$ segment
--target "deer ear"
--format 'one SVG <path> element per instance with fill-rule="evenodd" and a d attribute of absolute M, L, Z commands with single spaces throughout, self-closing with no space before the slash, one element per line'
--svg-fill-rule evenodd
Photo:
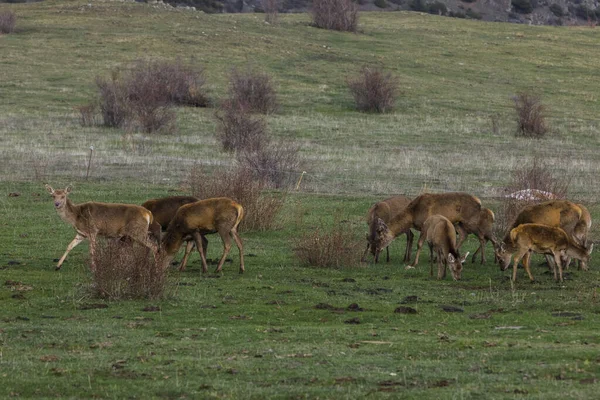
<path fill-rule="evenodd" d="M 455 260 L 454 256 L 450 253 L 449 252 L 447 259 L 449 263 L 454 263 L 455 261 Z"/>
<path fill-rule="evenodd" d="M 54 190 L 50 185 L 46 184 L 44 185 L 47 191 L 51 194 L 55 193 L 54 192 Z"/>
<path fill-rule="evenodd" d="M 72 189 L 71 185 L 68 185 L 65 189 L 65 191 L 67 194 L 70 193 Z"/>

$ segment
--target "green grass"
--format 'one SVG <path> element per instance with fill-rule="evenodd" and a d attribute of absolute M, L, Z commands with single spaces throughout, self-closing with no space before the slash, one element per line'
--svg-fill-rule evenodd
<path fill-rule="evenodd" d="M 599 172 L 597 102 L 598 31 L 583 27 L 536 27 L 468 21 L 411 13 L 361 13 L 358 35 L 312 29 L 307 15 L 281 15 L 278 26 L 265 25 L 261 14 L 214 15 L 157 9 L 145 4 L 113 2 L 49 1 L 31 4 L 0 6 L 17 12 L 17 33 L 0 36 L 0 299 L 0 397 L 132 398 L 595 398 L 599 388 L 598 328 L 600 309 L 596 292 L 600 278 L 594 254 L 589 272 L 573 270 L 563 284 L 555 283 L 544 267 L 533 267 L 536 283 L 530 284 L 521 269 L 515 286 L 494 264 L 466 266 L 461 282 L 430 279 L 427 253 L 417 269 L 406 271 L 402 262 L 404 239 L 392 243 L 392 262 L 333 269 L 303 267 L 293 254 L 295 240 L 317 228 L 339 221 L 362 238 L 365 232 L 364 214 L 372 202 L 393 193 L 417 194 L 424 185 L 433 190 L 464 190 L 482 196 L 485 205 L 495 210 L 496 189 L 507 182 L 511 170 L 537 155 L 547 159 L 556 175 L 569 177 L 571 198 L 586 201 L 595 220 L 600 214 L 595 204 Z M 221 152 L 214 136 L 214 109 L 179 109 L 177 135 L 151 136 L 96 127 L 80 128 L 74 108 L 94 98 L 94 79 L 143 57 L 193 60 L 206 68 L 211 98 L 216 101 L 226 94 L 229 68 L 250 65 L 271 73 L 283 107 L 267 121 L 274 136 L 300 143 L 306 172 L 300 192 L 288 196 L 277 230 L 243 233 L 248 273 L 238 276 L 235 248 L 222 276 L 202 275 L 197 252 L 186 273 L 173 272 L 165 300 L 108 302 L 104 309 L 82 309 L 102 301 L 91 297 L 87 244 L 75 248 L 59 273 L 52 269 L 75 232 L 58 218 L 41 182 L 58 187 L 74 182 L 73 200 L 141 203 L 147 199 L 184 191 L 191 164 L 229 164 L 230 155 Z M 399 77 L 402 90 L 395 113 L 369 116 L 354 112 L 344 79 L 365 63 L 379 63 Z M 538 91 L 548 108 L 553 135 L 540 141 L 515 138 L 511 95 L 526 89 Z M 402 299 L 417 295 L 416 314 L 393 313 Z M 90 144 L 96 147 L 89 181 L 84 180 Z M 209 259 L 221 255 L 219 239 L 210 236 Z M 471 237 L 463 249 L 473 252 L 478 244 Z M 465 312 L 445 312 L 440 306 L 461 307 Z M 142 311 L 148 305 L 159 305 L 160 312 Z M 315 309 L 319 303 L 332 305 L 334 310 Z M 498 120 L 498 132 L 492 132 L 492 117 Z M 353 302 L 365 311 L 348 311 Z"/>

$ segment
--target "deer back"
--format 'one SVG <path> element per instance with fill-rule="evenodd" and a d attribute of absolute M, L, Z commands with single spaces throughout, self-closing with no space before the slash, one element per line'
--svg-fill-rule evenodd
<path fill-rule="evenodd" d="M 481 201 L 476 197 L 466 193 L 458 192 L 449 192 L 451 193 L 431 194 L 431 193 L 421 195 L 411 202 L 407 208 L 407 212 L 412 213 L 412 221 L 415 228 L 421 230 L 423 224 L 428 217 L 438 214 L 444 216 L 453 224 L 470 220 L 478 219 L 481 211 Z"/>
<path fill-rule="evenodd" d="M 582 215 L 582 209 L 576 204 L 566 200 L 553 200 L 537 204 L 531 205 L 526 207 L 520 212 L 512 226 L 514 228 L 522 224 L 529 223 L 541 224 L 554 227 L 560 227 L 568 233 L 572 234 Z"/>
<path fill-rule="evenodd" d="M 456 231 L 453 225 L 448 218 L 438 214 L 429 217 L 423 225 L 422 234 L 425 234 L 427 241 L 431 243 L 435 248 L 441 250 L 445 258 L 449 252 L 458 258 L 458 252 L 456 248 Z"/>
<path fill-rule="evenodd" d="M 75 228 L 80 232 L 86 235 L 93 234 L 97 234 L 109 237 L 118 237 L 126 235 L 135 236 L 147 232 L 150 225 L 153 221 L 152 213 L 146 209 L 140 206 L 129 204 L 89 202 L 77 205 L 73 205 L 72 210 L 75 217 Z"/>
<path fill-rule="evenodd" d="M 143 203 L 142 206 L 152 212 L 155 221 L 160 224 L 163 230 L 167 229 L 168 225 L 175 215 L 178 209 L 183 205 L 199 201 L 198 198 L 191 196 L 172 196 L 163 198 L 149 200 Z"/>
<path fill-rule="evenodd" d="M 539 253 L 544 253 L 557 252 L 562 250 L 566 250 L 569 245 L 569 237 L 563 229 L 542 224 L 530 223 L 526 223 L 518 226 L 510 231 L 510 238 L 515 248 L 522 249 L 526 248 Z"/>

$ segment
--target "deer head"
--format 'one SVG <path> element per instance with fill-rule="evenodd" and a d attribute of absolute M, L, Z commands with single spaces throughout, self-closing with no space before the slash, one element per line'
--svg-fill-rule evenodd
<path fill-rule="evenodd" d="M 55 207 L 56 209 L 60 209 L 64 207 L 67 201 L 67 197 L 71 190 L 71 186 L 67 186 L 64 190 L 60 189 L 55 190 L 47 184 L 44 186 L 53 198 Z"/>
<path fill-rule="evenodd" d="M 454 280 L 461 280 L 462 266 L 469 254 L 469 252 L 468 252 L 462 257 L 456 258 L 450 253 L 449 253 L 447 258 L 448 264 Z"/>
<path fill-rule="evenodd" d="M 377 258 L 380 252 L 384 249 L 393 241 L 394 237 L 388 227 L 385 223 L 380 217 L 375 220 L 375 229 L 373 229 L 371 235 L 366 236 L 368 241 L 369 241 L 372 254 Z"/>
<path fill-rule="evenodd" d="M 497 259 L 500 266 L 500 271 L 505 271 L 509 266 L 511 261 L 512 253 L 509 252 L 506 248 L 504 243 L 500 243 L 495 249 L 495 253 L 496 259 Z"/>

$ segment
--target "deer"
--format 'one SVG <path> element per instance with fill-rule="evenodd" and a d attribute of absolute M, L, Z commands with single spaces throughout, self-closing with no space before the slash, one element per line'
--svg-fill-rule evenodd
<path fill-rule="evenodd" d="M 478 253 L 480 253 L 480 261 L 482 265 L 486 263 L 485 252 L 485 246 L 488 241 L 492 242 L 494 249 L 497 247 L 497 240 L 493 232 L 493 224 L 495 220 L 495 215 L 489 208 L 482 207 L 478 217 L 472 222 L 464 224 L 460 222 L 457 226 L 461 240 L 458 245 L 459 248 L 468 234 L 473 234 L 478 237 L 480 244 L 479 246 L 473 254 L 471 262 L 474 263 Z"/>
<path fill-rule="evenodd" d="M 383 249 L 377 247 L 377 243 L 376 239 L 379 231 L 383 227 L 382 223 L 387 223 L 400 212 L 404 210 L 411 201 L 407 196 L 399 195 L 381 201 L 374 204 L 369 210 L 367 214 L 367 223 L 369 227 L 369 232 L 366 237 L 368 243 L 360 262 L 365 262 L 367 253 L 370 249 L 376 264 L 378 262 L 380 253 Z M 410 261 L 412 245 L 414 235 L 410 229 L 406 231 L 407 242 L 404 259 L 406 262 Z M 387 256 L 385 261 L 390 262 L 389 249 L 388 245 L 386 249 Z"/>
<path fill-rule="evenodd" d="M 555 227 L 542 224 L 532 223 L 519 224 L 509 232 L 509 241 L 504 243 L 505 247 L 503 253 L 499 257 L 500 266 L 502 271 L 506 270 L 510 264 L 513 257 L 513 270 L 512 281 L 516 282 L 517 267 L 520 260 L 523 259 L 523 265 L 532 283 L 534 278 L 530 270 L 530 257 L 532 252 L 551 255 L 554 260 L 553 272 L 555 281 L 563 282 L 563 265 L 565 264 L 567 257 L 573 257 L 588 263 L 593 249 L 593 244 L 588 247 L 586 247 L 578 243 L 560 227 Z"/>
<path fill-rule="evenodd" d="M 427 240 L 430 250 L 430 276 L 433 276 L 433 252 L 437 254 L 438 269 L 437 280 L 445 279 L 447 266 L 449 267 L 454 280 L 461 280 L 462 265 L 465 261 L 469 253 L 467 252 L 464 257 L 460 256 L 457 246 L 456 239 L 457 234 L 454 225 L 444 216 L 437 214 L 431 216 L 424 222 L 419 240 L 421 242 Z"/>
<path fill-rule="evenodd" d="M 588 209 L 583 204 L 577 203 L 576 204 L 581 210 L 581 216 L 578 223 L 574 226 L 573 237 L 582 245 L 587 247 L 588 234 L 591 228 L 592 222 L 591 215 Z M 579 264 L 578 269 L 588 270 L 587 262 L 586 264 L 583 260 L 578 260 Z M 566 269 L 569 265 L 567 262 Z"/>
<path fill-rule="evenodd" d="M 224 250 L 215 272 L 221 272 L 225 259 L 231 248 L 231 237 L 235 241 L 240 257 L 240 266 L 239 273 L 241 274 L 245 272 L 242 241 L 237 231 L 238 227 L 244 216 L 244 209 L 240 204 L 229 198 L 222 197 L 202 200 L 184 205 L 179 208 L 170 222 L 162 241 L 162 247 L 167 256 L 165 260 L 169 261 L 179 249 L 184 241 L 194 240 L 202 261 L 203 274 L 208 272 L 206 257 L 202 243 L 202 235 L 218 233 L 223 242 Z"/>
<path fill-rule="evenodd" d="M 45 188 L 53 198 L 55 209 L 62 220 L 74 227 L 77 232 L 75 238 L 71 241 L 63 255 L 59 260 L 55 269 L 59 270 L 71 250 L 87 238 L 90 242 L 91 266 L 91 271 L 95 273 L 95 253 L 97 236 L 120 239 L 128 238 L 152 250 L 156 258 L 159 248 L 149 237 L 149 232 L 156 236 L 156 229 L 161 230 L 154 222 L 152 213 L 141 206 L 130 204 L 91 202 L 77 204 L 73 203 L 68 197 L 72 190 L 71 185 L 63 189 L 54 189 L 46 183 Z"/>
<path fill-rule="evenodd" d="M 543 224 L 551 227 L 559 227 L 584 246 L 587 239 L 587 234 L 591 225 L 591 217 L 587 209 L 584 210 L 580 204 L 576 204 L 567 200 L 553 200 L 527 206 L 521 210 L 517 217 L 508 230 L 502 242 L 496 246 L 496 254 L 497 258 L 506 258 L 503 244 L 510 243 L 510 232 L 515 228 L 522 224 L 529 223 Z M 581 268 L 587 269 L 587 265 L 582 261 Z M 551 267 L 552 259 L 548 256 L 548 263 Z"/>
<path fill-rule="evenodd" d="M 152 212 L 155 221 L 160 225 L 163 232 L 167 230 L 169 224 L 175 215 L 178 209 L 183 205 L 199 201 L 201 199 L 191 196 L 170 196 L 168 197 L 160 198 L 148 200 L 142 204 L 142 206 Z M 179 267 L 180 272 L 181 271 L 185 270 L 186 264 L 195 242 L 190 238 L 187 242 L 184 257 Z M 205 235 L 201 235 L 201 241 L 205 255 L 207 251 L 208 241 L 205 236 Z"/>
<path fill-rule="evenodd" d="M 469 194 L 460 192 L 440 193 L 442 194 L 425 193 L 413 199 L 406 208 L 386 224 L 382 223 L 374 242 L 377 247 L 382 249 L 386 247 L 399 235 L 413 228 L 422 232 L 423 224 L 430 215 L 440 214 L 447 218 L 454 224 L 461 224 L 463 229 L 459 229 L 459 234 L 465 234 L 465 232 L 475 232 L 479 230 L 478 225 L 482 208 L 481 202 L 478 198 Z M 413 268 L 418 264 L 419 254 L 425 239 L 420 237 L 417 249 L 414 263 L 406 267 Z M 465 238 L 461 237 L 459 243 L 463 242 Z"/>

